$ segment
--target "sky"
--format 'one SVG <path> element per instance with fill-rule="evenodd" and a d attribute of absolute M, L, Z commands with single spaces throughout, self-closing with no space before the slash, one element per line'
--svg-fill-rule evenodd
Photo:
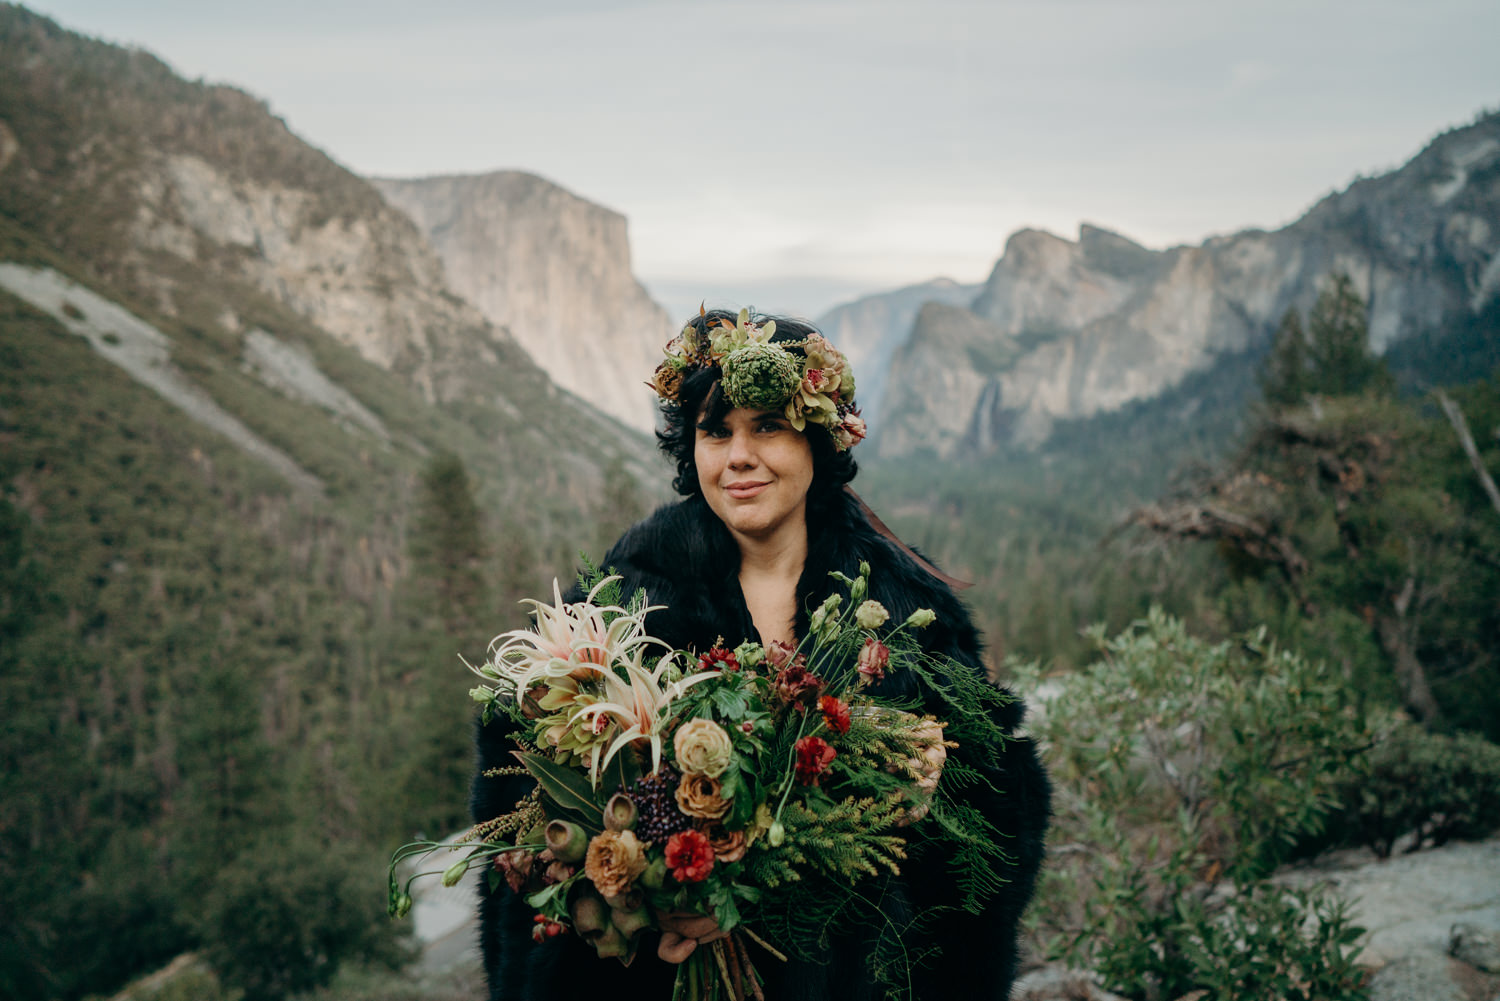
<path fill-rule="evenodd" d="M 1249 227 L 1278 228 L 1356 177 L 1395 169 L 1438 133 L 1500 106 L 1500 4 L 1493 0 L 1230 2 L 1160 0 L 925 2 L 496 0 L 300 0 L 221 5 L 195 0 L 37 0 L 26 5 L 74 31 L 151 50 L 184 76 L 237 85 L 266 100 L 297 134 L 358 174 L 405 177 L 521 168 L 627 216 L 636 274 L 673 314 L 684 314 L 701 300 L 815 317 L 835 302 L 940 276 L 983 282 L 1013 231 L 1032 226 L 1072 238 L 1086 221 L 1159 249 Z"/>

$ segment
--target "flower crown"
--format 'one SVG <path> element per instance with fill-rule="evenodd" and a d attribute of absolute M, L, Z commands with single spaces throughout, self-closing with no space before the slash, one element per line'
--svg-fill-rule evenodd
<path fill-rule="evenodd" d="M 854 404 L 855 380 L 847 358 L 820 334 L 814 333 L 802 340 L 772 343 L 776 322 L 752 323 L 748 309 L 742 309 L 734 323 L 723 317 L 705 323 L 701 333 L 691 322 L 665 348 L 666 359 L 658 365 L 649 384 L 665 402 L 679 403 L 682 381 L 694 370 L 716 366 L 722 371 L 721 388 L 733 407 L 764 411 L 782 411 L 795 430 L 803 431 L 809 422 L 826 427 L 838 451 L 845 451 L 866 437 L 866 425 Z M 789 346 L 802 348 L 801 356 L 788 350 Z M 700 317 L 707 321 L 706 311 L 700 308 Z"/>

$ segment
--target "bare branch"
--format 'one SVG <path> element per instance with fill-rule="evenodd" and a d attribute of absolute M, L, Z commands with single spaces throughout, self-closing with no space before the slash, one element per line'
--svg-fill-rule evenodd
<path fill-rule="evenodd" d="M 1183 503 L 1167 507 L 1148 505 L 1132 513 L 1131 520 L 1135 524 L 1166 536 L 1217 541 L 1227 540 L 1250 556 L 1276 566 L 1290 583 L 1294 585 L 1308 572 L 1308 563 L 1290 540 L 1256 519 L 1210 504 Z"/>
<path fill-rule="evenodd" d="M 1438 390 L 1436 395 L 1441 406 L 1453 427 L 1465 452 L 1493 506 L 1500 514 L 1500 492 L 1481 459 L 1477 447 L 1460 408 L 1444 391 Z"/>

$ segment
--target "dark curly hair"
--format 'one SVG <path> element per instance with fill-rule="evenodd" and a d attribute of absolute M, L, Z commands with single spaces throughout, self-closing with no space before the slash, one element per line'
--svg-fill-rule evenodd
<path fill-rule="evenodd" d="M 697 426 L 701 420 L 720 421 L 733 408 L 720 387 L 721 369 L 716 365 L 694 370 L 684 378 L 676 401 L 661 401 L 664 427 L 657 432 L 659 448 L 676 462 L 677 473 L 672 486 L 680 495 L 693 496 L 701 494 L 694 456 Z M 804 431 L 812 450 L 814 476 L 808 495 L 809 515 L 816 515 L 857 473 L 857 463 L 848 451 L 839 452 L 827 428 L 808 422 Z M 752 314 L 751 321 L 760 324 L 775 320 L 776 327 L 772 343 L 798 342 L 819 331 L 805 321 L 767 314 Z M 720 319 L 734 325 L 738 313 L 715 308 L 692 318 L 688 325 L 701 335 Z M 788 346 L 787 350 L 800 356 L 803 352 L 800 346 Z"/>

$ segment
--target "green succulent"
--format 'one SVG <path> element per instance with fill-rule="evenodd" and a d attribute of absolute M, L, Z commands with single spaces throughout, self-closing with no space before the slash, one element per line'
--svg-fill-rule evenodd
<path fill-rule="evenodd" d="M 727 398 L 736 407 L 755 410 L 779 410 L 790 400 L 802 381 L 802 373 L 795 358 L 782 347 L 768 343 L 753 343 L 732 351 L 724 357 L 721 363 L 723 375 L 722 385 Z"/>

